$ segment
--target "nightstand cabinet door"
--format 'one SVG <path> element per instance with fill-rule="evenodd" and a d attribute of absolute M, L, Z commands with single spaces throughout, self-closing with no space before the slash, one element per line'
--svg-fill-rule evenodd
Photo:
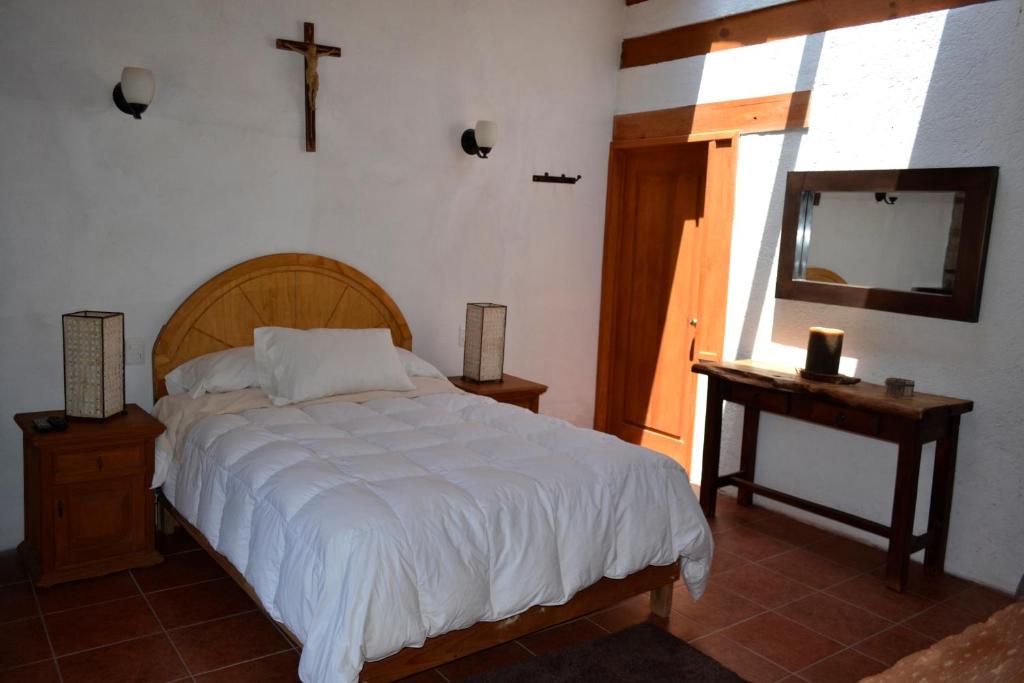
<path fill-rule="evenodd" d="M 78 481 L 54 486 L 54 519 L 55 567 L 61 567 L 96 561 L 105 558 L 127 554 L 146 549 L 145 506 L 146 487 L 143 474 L 84 481 Z"/>

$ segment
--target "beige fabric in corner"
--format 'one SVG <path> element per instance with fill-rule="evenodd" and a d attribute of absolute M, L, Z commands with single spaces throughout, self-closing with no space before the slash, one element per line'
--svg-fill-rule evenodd
<path fill-rule="evenodd" d="M 971 626 L 960 634 L 948 637 L 927 649 L 905 657 L 891 668 L 877 675 L 863 679 L 860 683 L 904 683 L 909 681 L 940 683 L 1024 681 L 1024 602 L 1017 602 L 996 613 L 985 622 Z"/>

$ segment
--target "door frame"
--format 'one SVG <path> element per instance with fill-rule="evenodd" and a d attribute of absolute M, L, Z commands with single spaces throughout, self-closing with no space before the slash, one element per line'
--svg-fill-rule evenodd
<path fill-rule="evenodd" d="M 704 222 L 698 227 L 699 233 L 697 261 L 699 268 L 697 317 L 699 321 L 694 346 L 694 360 L 720 360 L 723 354 L 735 189 L 736 167 L 740 130 L 730 130 L 668 137 L 615 141 L 610 144 L 606 208 L 594 424 L 595 430 L 608 431 L 612 369 L 612 355 L 615 345 L 617 311 L 616 294 L 620 288 L 618 264 L 621 253 L 622 207 L 625 191 L 625 163 L 628 152 L 642 148 L 668 148 L 684 144 L 705 143 L 709 146 L 704 204 L 705 216 L 715 217 L 709 222 Z M 692 446 L 695 410 L 691 410 L 684 438 Z M 693 383 L 691 402 L 696 400 L 696 383 Z M 713 225 L 715 240 L 709 234 Z"/>

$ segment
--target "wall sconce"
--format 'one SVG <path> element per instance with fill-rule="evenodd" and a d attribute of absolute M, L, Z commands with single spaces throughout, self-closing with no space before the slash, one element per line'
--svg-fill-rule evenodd
<path fill-rule="evenodd" d="M 132 116 L 136 119 L 140 119 L 142 114 L 152 101 L 155 89 L 155 85 L 152 72 L 147 69 L 136 67 L 125 67 L 122 72 L 120 81 L 113 90 L 113 101 L 119 110 Z"/>
<path fill-rule="evenodd" d="M 494 121 L 482 120 L 477 121 L 475 129 L 468 129 L 462 134 L 461 141 L 462 148 L 467 154 L 477 156 L 480 158 L 487 158 L 496 141 L 496 124 Z"/>

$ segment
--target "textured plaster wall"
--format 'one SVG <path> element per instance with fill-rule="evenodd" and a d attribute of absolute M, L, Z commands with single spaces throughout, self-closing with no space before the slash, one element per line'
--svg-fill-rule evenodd
<path fill-rule="evenodd" d="M 248 258 L 280 251 L 310 251 L 340 259 L 366 272 L 391 294 L 409 319 L 416 351 L 450 373 L 462 370 L 458 334 L 467 301 L 494 300 L 509 305 L 506 368 L 550 385 L 542 410 L 587 426 L 592 423 L 606 170 L 623 14 L 622 0 L 346 0 L 217 0 L 114 0 L 64 1 L 12 0 L 0 3 L 0 405 L 0 549 L 22 540 L 21 442 L 10 415 L 63 405 L 60 314 L 86 307 L 126 312 L 126 332 L 151 346 L 160 326 L 192 289 L 223 269 Z M 273 46 L 276 37 L 300 38 L 304 19 L 315 21 L 318 41 L 342 46 L 343 57 L 321 60 L 317 154 L 303 152 L 302 60 Z M 156 100 L 140 122 L 115 111 L 109 95 L 124 65 L 144 65 L 156 73 Z M 499 121 L 499 142 L 487 161 L 466 156 L 458 145 L 461 132 L 479 118 Z M 148 364 L 127 367 L 127 398 L 148 407 L 151 390 Z M 532 173 L 582 173 L 576 186 L 531 183 Z"/>
<path fill-rule="evenodd" d="M 618 112 L 628 112 L 814 88 L 808 131 L 742 136 L 740 146 L 729 293 L 726 354 L 802 365 L 807 326 L 821 323 L 847 330 L 842 369 L 874 382 L 893 375 L 914 378 L 920 390 L 974 399 L 977 408 L 963 420 L 947 566 L 951 572 L 1011 591 L 1024 571 L 1024 426 L 1019 401 L 1024 389 L 1024 300 L 1019 277 L 1024 268 L 1024 120 L 1024 35 L 1020 0 L 1000 1 L 738 49 L 624 71 L 619 78 Z M 773 295 L 785 175 L 787 171 L 945 166 L 998 165 L 1000 173 L 980 323 L 972 324 L 774 299 Z M 882 522 L 889 522 L 896 447 L 768 415 L 762 419 L 757 477 L 764 483 Z M 740 413 L 727 411 L 723 471 L 738 466 Z M 931 475 L 932 448 L 927 449 L 922 474 L 917 527 L 923 528 Z M 691 18 L 681 2 L 671 14 L 672 26 L 708 19 L 706 3 L 697 3 Z M 698 480 L 703 424 L 698 419 L 692 479 Z M 750 2 L 719 2 L 713 7 L 720 15 L 750 8 Z M 626 27 L 640 23 L 630 7 Z"/>

